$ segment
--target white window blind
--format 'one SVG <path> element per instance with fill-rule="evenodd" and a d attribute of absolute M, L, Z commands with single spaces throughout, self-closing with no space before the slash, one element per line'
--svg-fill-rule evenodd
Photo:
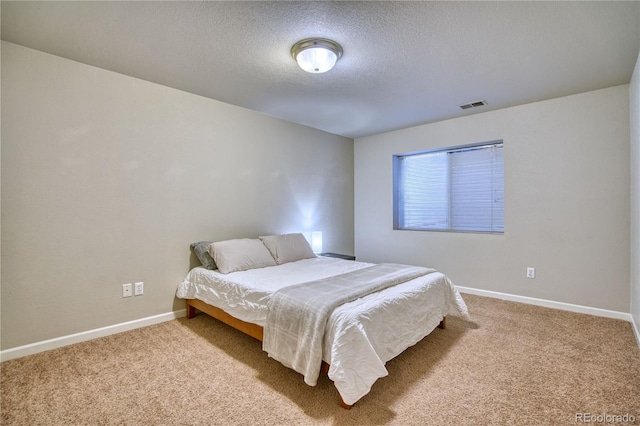
<path fill-rule="evenodd" d="M 401 229 L 504 233 L 504 182 L 503 149 L 502 141 L 462 147 L 405 155 L 394 156 L 394 228 Z"/>

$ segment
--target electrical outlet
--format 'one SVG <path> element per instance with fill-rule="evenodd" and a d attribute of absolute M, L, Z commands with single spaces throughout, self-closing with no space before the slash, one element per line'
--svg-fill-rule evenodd
<path fill-rule="evenodd" d="M 132 284 L 130 283 L 126 284 L 123 284 L 122 287 L 122 297 L 124 298 L 133 296 L 132 295 Z"/>
<path fill-rule="evenodd" d="M 136 296 L 143 295 L 144 291 L 144 283 L 142 282 L 136 282 L 134 286 L 134 295 Z"/>
<path fill-rule="evenodd" d="M 535 277 L 535 268 L 533 267 L 527 267 L 527 271 L 526 274 L 527 278 L 534 279 Z"/>

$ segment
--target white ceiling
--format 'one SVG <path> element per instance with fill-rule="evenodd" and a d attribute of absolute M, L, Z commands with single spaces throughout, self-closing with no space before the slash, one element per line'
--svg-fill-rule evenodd
<path fill-rule="evenodd" d="M 353 138 L 440 120 L 628 83 L 640 50 L 640 2 L 385 2 L 275 1 L 226 2 L 210 1 L 154 2 L 123 2 L 1 1 L 1 39 L 49 53 L 243 107 L 287 120 Z M 344 55 L 334 69 L 324 74 L 308 74 L 299 69 L 290 55 L 290 47 L 300 39 L 318 36 L 332 39 L 343 45 Z M 489 105 L 464 111 L 459 105 L 483 99 Z"/>

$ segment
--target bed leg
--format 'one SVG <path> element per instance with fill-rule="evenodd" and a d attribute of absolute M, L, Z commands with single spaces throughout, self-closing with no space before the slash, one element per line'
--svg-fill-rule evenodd
<path fill-rule="evenodd" d="M 350 410 L 352 406 L 353 405 L 349 405 L 344 402 L 340 394 L 338 392 L 339 402 L 341 407 L 347 410 Z"/>
<path fill-rule="evenodd" d="M 196 308 L 194 307 L 187 301 L 186 308 L 186 315 L 187 319 L 191 319 L 195 317 L 196 315 Z"/>
<path fill-rule="evenodd" d="M 443 329 L 447 328 L 446 327 L 446 317 L 443 317 L 443 318 L 439 325 L 438 324 L 438 328 Z"/>
<path fill-rule="evenodd" d="M 352 406 L 345 403 L 342 398 L 339 392 L 338 393 L 338 397 L 340 406 L 346 410 L 350 410 Z M 321 372 L 322 372 L 328 375 L 329 370 L 330 366 L 328 363 L 323 360 L 321 364 Z"/>

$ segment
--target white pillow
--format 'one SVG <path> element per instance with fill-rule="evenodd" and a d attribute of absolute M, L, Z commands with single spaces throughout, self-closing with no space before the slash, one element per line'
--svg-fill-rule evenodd
<path fill-rule="evenodd" d="M 208 249 L 209 253 L 218 267 L 219 272 L 226 274 L 231 272 L 240 271 L 271 266 L 276 266 L 276 262 L 264 245 L 259 239 L 251 239 L 245 238 L 215 242 L 209 245 Z"/>
<path fill-rule="evenodd" d="M 316 257 L 311 247 L 302 233 L 293 233 L 291 234 L 264 236 L 259 237 L 278 264 L 282 264 L 299 260 Z"/>

